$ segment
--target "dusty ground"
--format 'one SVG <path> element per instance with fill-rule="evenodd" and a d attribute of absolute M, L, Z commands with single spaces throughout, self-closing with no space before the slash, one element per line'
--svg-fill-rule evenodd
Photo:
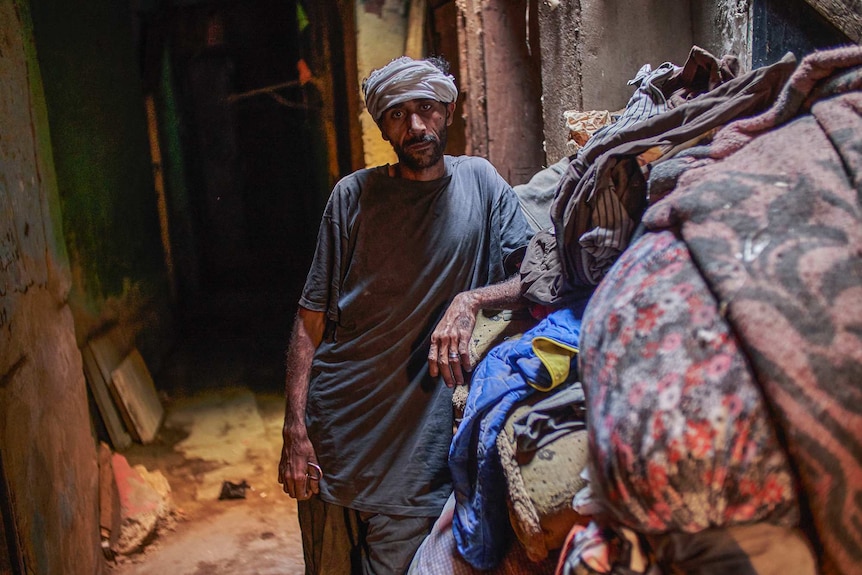
<path fill-rule="evenodd" d="M 263 296 L 252 297 L 233 294 L 204 303 L 188 317 L 176 350 L 155 378 L 167 415 L 156 440 L 148 446 L 134 445 L 124 453 L 130 464 L 161 472 L 171 485 L 175 516 L 140 553 L 120 558 L 105 571 L 112 575 L 197 575 L 220 574 L 243 575 L 289 575 L 305 573 L 295 502 L 282 492 L 276 480 L 283 418 L 282 361 L 289 313 Z M 250 486 L 244 499 L 218 500 L 224 481 L 237 484 L 245 480 Z"/>

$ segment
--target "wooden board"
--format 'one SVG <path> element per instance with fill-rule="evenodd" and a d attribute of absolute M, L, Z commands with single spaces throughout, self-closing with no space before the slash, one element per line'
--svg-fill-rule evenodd
<path fill-rule="evenodd" d="M 107 430 L 109 438 L 114 449 L 120 451 L 125 449 L 132 443 L 132 439 L 125 427 L 122 417 L 115 404 L 105 375 L 99 365 L 91 345 L 87 344 L 82 351 L 82 355 L 86 379 L 96 402 L 100 414 Z M 97 348 L 103 344 L 95 343 Z M 107 371 L 108 377 L 111 371 Z"/>
<path fill-rule="evenodd" d="M 424 43 L 425 23 L 427 8 L 427 4 L 426 0 L 411 0 L 408 16 L 407 27 L 407 32 L 405 44 L 405 55 L 415 59 L 422 59 L 425 55 Z"/>
<path fill-rule="evenodd" d="M 119 337 L 112 331 L 94 338 L 88 342 L 88 346 L 92 353 L 98 369 L 107 385 L 110 385 L 112 371 L 118 367 L 120 363 L 125 356 L 127 351 L 123 349 L 119 341 Z"/>
<path fill-rule="evenodd" d="M 112 388 L 118 405 L 131 425 L 131 429 L 141 443 L 148 444 L 154 439 L 163 419 L 164 411 L 156 391 L 154 383 L 143 359 L 137 349 L 133 349 L 111 374 Z"/>
<path fill-rule="evenodd" d="M 858 0 L 805 0 L 830 22 L 834 26 L 840 30 L 854 42 L 859 43 L 862 39 L 862 15 L 859 10 L 859 4 Z"/>

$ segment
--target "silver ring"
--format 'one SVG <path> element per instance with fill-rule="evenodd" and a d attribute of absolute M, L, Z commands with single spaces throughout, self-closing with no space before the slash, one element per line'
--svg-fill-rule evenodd
<path fill-rule="evenodd" d="M 460 357 L 460 355 L 456 353 L 450 353 L 449 356 L 450 359 L 459 359 Z"/>
<path fill-rule="evenodd" d="M 306 476 L 308 480 L 315 480 L 319 481 L 323 477 L 323 473 L 321 467 L 317 464 L 308 460 L 307 465 L 307 471 Z M 308 471 L 313 471 L 315 474 L 308 473 Z"/>

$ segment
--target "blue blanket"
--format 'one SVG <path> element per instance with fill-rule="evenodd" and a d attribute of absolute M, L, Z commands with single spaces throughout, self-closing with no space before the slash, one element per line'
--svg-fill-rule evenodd
<path fill-rule="evenodd" d="M 459 552 L 473 566 L 480 569 L 490 569 L 499 563 L 507 549 L 512 533 L 506 506 L 506 484 L 495 442 L 513 405 L 536 391 L 529 382 L 545 387 L 550 380 L 550 375 L 534 352 L 532 343 L 535 338 L 542 337 L 570 347 L 578 348 L 582 314 L 586 301 L 574 307 L 555 311 L 518 339 L 506 341 L 491 350 L 474 372 L 463 418 L 450 447 L 449 460 L 456 502 L 453 531 Z M 576 354 L 568 374 L 570 382 L 577 379 Z"/>

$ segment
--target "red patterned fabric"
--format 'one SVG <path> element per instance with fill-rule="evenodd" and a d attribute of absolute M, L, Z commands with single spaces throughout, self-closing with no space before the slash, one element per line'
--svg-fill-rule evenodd
<path fill-rule="evenodd" d="M 718 133 L 708 155 L 716 161 L 683 174 L 675 191 L 645 214 L 644 222 L 650 229 L 679 229 L 696 263 L 742 345 L 800 477 L 815 531 L 824 573 L 862 574 L 862 313 L 862 47 L 854 46 L 810 55 L 802 63 L 773 107 L 762 115 L 732 124 Z"/>
<path fill-rule="evenodd" d="M 596 291 L 585 313 L 580 372 L 586 387 L 588 423 L 594 479 L 590 485 L 609 510 L 613 520 L 642 533 L 697 532 L 707 529 L 760 521 L 792 526 L 798 521 L 796 487 L 789 462 L 777 438 L 759 388 L 738 343 L 721 314 L 718 305 L 694 264 L 684 243 L 669 231 L 644 235 L 626 251 Z"/>

